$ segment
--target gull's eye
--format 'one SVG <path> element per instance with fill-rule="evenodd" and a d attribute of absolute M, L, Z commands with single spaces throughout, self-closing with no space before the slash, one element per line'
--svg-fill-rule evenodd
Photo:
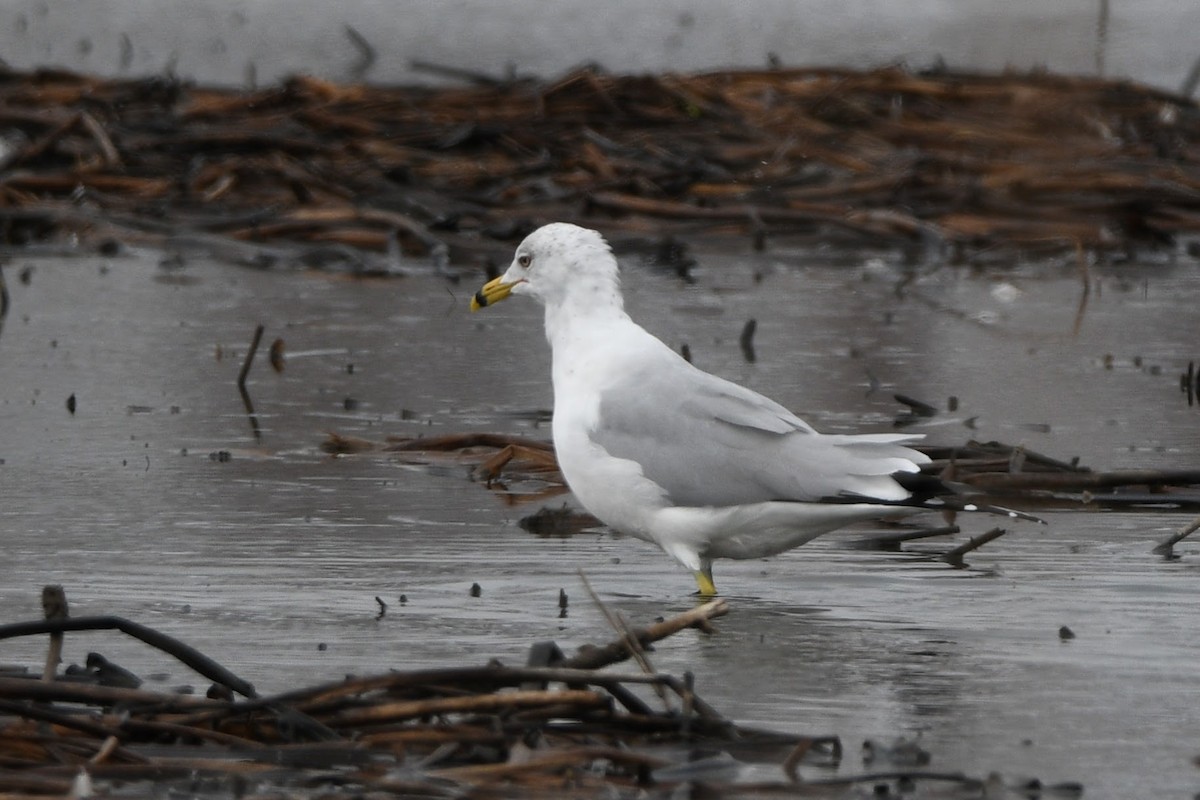
<path fill-rule="evenodd" d="M 518 264 L 523 268 L 529 268 L 532 262 L 532 257 L 528 254 L 521 254 L 517 260 Z"/>

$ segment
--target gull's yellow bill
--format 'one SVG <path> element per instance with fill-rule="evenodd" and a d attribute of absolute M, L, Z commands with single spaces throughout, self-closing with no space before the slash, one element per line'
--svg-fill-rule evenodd
<path fill-rule="evenodd" d="M 517 282 L 505 283 L 502 276 L 489 281 L 478 291 L 473 296 L 470 303 L 470 310 L 473 312 L 507 298 Z"/>

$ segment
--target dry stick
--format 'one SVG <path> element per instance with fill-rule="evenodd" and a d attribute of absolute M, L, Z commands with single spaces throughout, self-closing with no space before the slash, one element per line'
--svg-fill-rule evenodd
<path fill-rule="evenodd" d="M 176 711 L 193 711 L 197 709 L 228 709 L 229 703 L 186 695 L 167 694 L 145 690 L 101 686 L 70 681 L 57 681 L 52 684 L 21 678 L 0 677 L 0 698 L 15 700 L 29 700 L 45 702 L 67 702 L 109 706 L 121 703 L 153 708 L 157 713 Z"/>
<path fill-rule="evenodd" d="M 169 734 L 180 738 L 189 737 L 248 750 L 267 748 L 263 743 L 255 740 L 194 725 L 185 725 L 172 722 L 129 718 L 119 721 L 119 727 L 122 732 L 146 732 L 158 734 Z"/>
<path fill-rule="evenodd" d="M 608 704 L 608 698 L 591 690 L 567 690 L 521 691 L 387 703 L 343 711 L 325 720 L 332 728 L 341 728 L 387 724 L 429 715 L 452 713 L 476 713 L 555 705 L 566 705 L 581 708 L 601 707 Z"/>
<path fill-rule="evenodd" d="M 507 445 L 477 465 L 473 472 L 474 476 L 483 479 L 487 488 L 491 488 L 492 481 L 498 477 L 504 468 L 516 455 L 515 446 Z"/>
<path fill-rule="evenodd" d="M 611 612 L 595 592 L 581 568 L 577 572 L 585 588 L 592 600 L 614 631 L 620 635 L 630 654 L 646 674 L 656 674 L 640 642 L 628 625 L 620 616 Z M 660 684 L 655 684 L 654 688 L 664 705 L 664 709 L 668 714 L 672 710 L 666 693 Z"/>
<path fill-rule="evenodd" d="M 695 694 L 690 680 L 682 683 L 673 676 L 668 675 L 664 677 L 664 683 L 689 703 L 699 716 L 707 720 L 728 724 L 724 717 L 705 701 Z"/>
<path fill-rule="evenodd" d="M 431 669 L 392 673 L 310 687 L 255 701 L 238 703 L 237 709 L 243 711 L 275 704 L 288 704 L 312 714 L 326 711 L 347 699 L 373 692 L 395 692 L 414 687 L 476 684 L 492 688 L 520 685 L 524 683 L 562 683 L 570 685 L 592 685 L 606 688 L 621 683 L 655 683 L 665 680 L 662 675 L 612 675 L 599 673 L 592 670 L 557 667 L 504 667 L 486 666 Z"/>
<path fill-rule="evenodd" d="M 80 114 L 73 114 L 40 138 L 30 142 L 7 157 L 0 160 L 0 169 L 10 170 L 26 161 L 38 158 L 57 143 L 60 139 L 71 131 L 80 121 Z"/>
<path fill-rule="evenodd" d="M 437 777 L 468 781 L 511 779 L 524 773 L 555 769 L 571 766 L 582 766 L 600 759 L 652 769 L 667 766 L 672 763 L 659 757 L 636 753 L 621 748 L 598 746 L 586 746 L 563 751 L 557 750 L 536 754 L 529 761 L 518 763 L 485 764 L 446 768 L 433 772 Z"/>
<path fill-rule="evenodd" d="M 634 636 L 642 646 L 665 638 L 681 630 L 692 627 L 706 628 L 709 620 L 725 615 L 729 609 L 727 602 L 723 599 L 715 599 L 666 620 L 633 631 Z M 602 668 L 622 661 L 630 656 L 626 641 L 622 639 L 603 646 L 588 648 L 560 664 L 558 668 L 590 670 Z"/>
<path fill-rule="evenodd" d="M 120 740 L 118 736 L 113 735 L 106 738 L 98 750 L 88 761 L 89 765 L 96 765 L 105 762 L 120 746 Z"/>
<path fill-rule="evenodd" d="M 670 675 L 605 675 L 592 670 L 626 659 L 629 654 L 627 641 L 623 639 L 602 647 L 594 647 L 557 667 L 479 667 L 424 670 L 382 675 L 307 688 L 253 701 L 239 703 L 236 707 L 195 713 L 178 722 L 199 724 L 235 710 L 244 713 L 256 708 L 289 705 L 310 714 L 328 713 L 363 695 L 376 692 L 396 692 L 410 687 L 482 684 L 489 687 L 515 686 L 530 682 L 543 683 L 556 682 L 571 685 L 591 685 L 605 688 L 620 702 L 628 706 L 620 691 L 621 685 L 631 683 L 664 684 L 683 696 L 687 689 Z M 662 639 L 685 628 L 706 624 L 707 620 L 724 614 L 728 610 L 724 600 L 716 600 L 663 622 L 630 633 L 642 644 Z M 720 719 L 719 715 L 696 697 L 692 703 L 702 717 Z"/>
<path fill-rule="evenodd" d="M 353 774 L 354 783 L 362 783 L 366 785 L 366 795 L 374 797 L 385 796 L 426 798 L 430 800 L 434 798 L 459 798 L 467 796 L 456 786 L 446 785 L 434 786 L 429 779 L 420 777 L 419 769 L 412 769 L 409 778 L 394 777 L 398 771 L 391 771 L 384 773 L 385 777 L 377 777 L 377 772 L 366 776 L 361 773 Z M 489 796 L 474 791 L 470 796 L 476 800 L 484 800 Z M 511 793 L 501 793 L 493 796 L 498 798 L 513 797 Z M 361 795 L 355 794 L 344 797 L 356 797 Z M 28 800 L 23 797 L 14 800 Z"/>
<path fill-rule="evenodd" d="M 675 689 L 681 700 L 680 721 L 679 733 L 683 736 L 688 736 L 691 731 L 691 724 L 696 705 L 697 698 L 694 689 L 694 674 L 690 671 L 686 671 L 683 676 L 682 691 Z"/>
<path fill-rule="evenodd" d="M 1200 515 L 1188 524 L 1179 529 L 1176 533 L 1155 547 L 1152 552 L 1159 555 L 1170 555 L 1175 545 L 1197 530 L 1200 530 Z"/>
<path fill-rule="evenodd" d="M 0 711 L 5 714 L 52 724 L 60 727 L 80 731 L 98 737 L 118 736 L 120 732 L 116 728 L 99 723 L 92 718 L 77 714 L 67 714 L 54 711 L 48 707 L 26 704 L 0 698 Z M 25 680 L 31 683 L 28 679 L 12 679 L 16 680 Z"/>
<path fill-rule="evenodd" d="M 122 165 L 119 153 L 104 127 L 89 113 L 83 110 L 80 114 L 80 120 L 85 128 L 95 141 L 101 153 L 105 167 L 118 167 Z"/>
<path fill-rule="evenodd" d="M 178 778 L 194 777 L 197 772 L 208 772 L 219 774 L 252 775 L 262 773 L 279 772 L 279 764 L 273 764 L 224 758 L 158 756 L 146 764 L 102 764 L 89 771 L 98 779 L 127 781 L 144 780 L 160 782 Z M 74 766 L 65 766 L 54 770 L 42 770 L 43 774 L 55 774 L 62 769 L 78 769 Z"/>
<path fill-rule="evenodd" d="M 227 709 L 229 704 L 189 697 L 134 690 L 60 682 L 51 687 L 44 683 L 25 680 L 0 678 L 0 696 L 41 700 L 80 702 L 101 705 L 123 704 L 138 708 L 144 713 L 158 713 L 216 706 Z M 337 734 L 326 726 L 290 708 L 277 704 L 269 704 L 265 707 L 276 715 L 276 727 L 282 736 L 303 734 L 312 739 L 326 741 L 339 738 Z M 187 727 L 177 724 L 125 719 L 120 724 L 121 728 L 148 728 L 152 730 L 188 735 L 232 745 L 251 748 L 260 747 L 259 743 L 220 733 Z M 93 732 L 120 736 L 120 731 L 97 727 Z M 70 727 L 74 725 L 69 721 L 59 723 Z"/>
<path fill-rule="evenodd" d="M 640 697 L 620 682 L 614 682 L 605 686 L 606 691 L 631 714 L 653 716 L 654 712 Z M 645 676 L 649 678 L 658 676 Z"/>
<path fill-rule="evenodd" d="M 356 733 L 351 745 L 356 747 L 377 745 L 386 746 L 407 743 L 426 745 L 442 743 L 459 744 L 485 744 L 494 745 L 503 744 L 506 740 L 506 735 L 502 730 L 481 728 L 477 725 L 463 724 L 448 724 L 440 720 L 432 723 L 411 723 L 399 728 L 388 728 L 378 731 Z"/>
<path fill-rule="evenodd" d="M 1006 464 L 1015 447 L 994 442 L 983 444 L 971 441 L 965 448 L 949 448 L 959 454 L 959 462 L 964 465 L 971 463 L 962 451 L 978 451 L 990 454 L 1000 459 L 997 463 L 1002 465 Z M 1056 459 L 1022 447 L 1028 464 L 1038 464 L 1057 471 L 1081 473 L 1092 473 L 1090 469 L 1079 466 L 1077 459 L 1070 462 Z"/>
<path fill-rule="evenodd" d="M 257 696 L 252 684 L 238 677 L 215 661 L 192 647 L 170 636 L 148 627 L 120 617 L 109 616 L 69 618 L 0 625 L 0 639 L 32 635 L 59 633 L 70 631 L 116 629 L 174 657 L 206 678 L 227 687 L 235 692 L 251 698 Z"/>
<path fill-rule="evenodd" d="M 38 771 L 42 774 L 32 774 L 28 771 L 19 774 L 14 770 L 6 771 L 4 783 L 6 788 L 0 794 L 0 800 L 61 800 L 68 796 L 73 787 L 74 779 L 77 769 L 69 773 L 61 771 L 52 777 L 45 774 L 43 769 Z"/>

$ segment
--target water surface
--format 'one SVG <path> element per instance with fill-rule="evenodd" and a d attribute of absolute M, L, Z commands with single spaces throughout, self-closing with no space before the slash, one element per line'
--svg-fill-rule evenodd
<path fill-rule="evenodd" d="M 119 614 L 161 629 L 203 649 L 266 692 L 352 673 L 501 660 L 519 664 L 531 642 L 555 638 L 565 650 L 612 637 L 575 574 L 582 568 L 605 601 L 635 624 L 691 607 L 692 577 L 646 543 L 601 532 L 560 539 L 537 539 L 515 524 L 540 504 L 514 506 L 468 478 L 468 468 L 450 462 L 432 468 L 378 456 L 328 457 L 318 448 L 327 430 L 370 438 L 483 430 L 549 437 L 541 411 L 552 406 L 547 349 L 537 308 L 519 298 L 474 316 L 465 309 L 474 278 L 458 287 L 436 277 L 367 281 L 316 273 L 260 272 L 194 257 L 181 269 L 162 269 L 158 253 L 117 258 L 17 258 L 4 265 L 13 305 L 0 333 L 0 594 L 5 622 L 37 618 L 42 584 L 63 583 L 75 614 Z M 705 699 L 739 722 L 844 738 L 852 771 L 860 739 L 920 738 L 936 769 L 1084 781 L 1088 797 L 1191 797 L 1200 786 L 1192 760 L 1200 750 L 1199 635 L 1200 543 L 1184 543 L 1175 562 L 1150 554 L 1154 544 L 1191 519 L 1190 513 L 1050 511 L 1046 528 L 1023 523 L 973 555 L 964 571 L 919 558 L 932 544 L 892 555 L 849 548 L 852 530 L 767 561 L 718 562 L 715 576 L 733 606 L 714 637 L 689 631 L 661 644 L 651 658 L 662 671 L 692 670 Z M 1075 262 L 994 269 L 907 269 L 887 258 L 846 259 L 821 253 L 704 254 L 693 285 L 631 258 L 625 268 L 631 314 L 675 347 L 687 343 L 698 365 L 772 395 L 826 431 L 892 430 L 897 391 L 955 410 L 913 427 L 937 443 L 998 439 L 1103 469 L 1196 467 L 1200 460 L 1200 414 L 1179 391 L 1179 374 L 1200 355 L 1200 269 L 1186 258 L 1091 268 L 1086 306 Z M 66 659 L 80 663 L 90 649 L 170 685 L 204 682 L 144 646 L 106 634 L 68 635 Z M 286 343 L 286 369 L 276 374 L 260 354 L 248 381 L 262 434 L 256 439 L 234 383 L 255 324 Z M 43 641 L 0 641 L 0 663 L 39 664 Z M 756 362 L 745 361 L 737 338 L 748 318 L 757 319 Z M 970 517 L 963 536 L 987 531 L 995 520 Z M 569 614 L 559 617 L 559 589 L 570 595 Z"/>

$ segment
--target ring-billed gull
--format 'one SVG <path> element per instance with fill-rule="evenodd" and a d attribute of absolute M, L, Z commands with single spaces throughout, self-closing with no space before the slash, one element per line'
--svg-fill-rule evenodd
<path fill-rule="evenodd" d="M 909 434 L 822 434 L 777 403 L 756 392 L 700 370 L 634 322 L 624 310 L 616 259 L 599 232 L 558 222 L 533 231 L 519 246 L 507 272 L 484 285 L 471 300 L 472 311 L 515 295 L 531 295 L 545 306 L 545 330 L 552 349 L 554 401 L 552 434 L 561 470 L 571 490 L 588 511 L 613 529 L 654 543 L 693 572 L 701 595 L 716 595 L 711 569 L 713 558 L 762 558 L 797 547 L 822 534 L 862 519 L 925 509 L 989 510 L 1017 516 L 1016 512 L 964 502 L 936 479 L 917 474 L 929 457 L 905 445 L 922 437 Z"/>

